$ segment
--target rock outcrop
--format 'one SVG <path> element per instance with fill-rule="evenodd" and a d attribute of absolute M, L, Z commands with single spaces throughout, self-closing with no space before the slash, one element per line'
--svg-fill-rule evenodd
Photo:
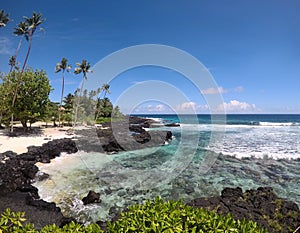
<path fill-rule="evenodd" d="M 197 198 L 187 204 L 196 208 L 202 207 L 210 210 L 214 210 L 221 214 L 232 214 L 237 219 L 241 219 L 245 218 L 256 222 L 260 225 L 267 228 L 269 233 L 286 232 L 293 232 L 300 224 L 300 212 L 296 203 L 280 198 L 276 195 L 271 187 L 260 187 L 256 190 L 248 190 L 243 193 L 242 188 L 236 187 L 238 188 L 226 188 L 221 192 L 221 196 L 217 197 L 209 197 Z"/>
<path fill-rule="evenodd" d="M 28 148 L 28 152 L 18 155 L 15 153 L 10 151 L 0 154 L 0 194 L 9 192 L 17 190 L 17 189 L 30 184 L 38 171 L 38 167 L 34 164 L 38 162 L 49 163 L 51 159 L 55 158 L 55 157 L 60 155 L 61 152 L 71 153 L 75 153 L 77 149 L 75 142 L 70 139 L 58 139 L 46 143 L 40 147 L 32 146 Z"/>
<path fill-rule="evenodd" d="M 101 202 L 100 198 L 100 194 L 95 192 L 95 191 L 90 190 L 87 196 L 82 199 L 83 204 L 86 205 L 94 203 L 99 203 Z"/>

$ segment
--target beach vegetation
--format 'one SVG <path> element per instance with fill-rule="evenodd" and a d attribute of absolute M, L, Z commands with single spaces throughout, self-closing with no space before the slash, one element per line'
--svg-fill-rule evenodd
<path fill-rule="evenodd" d="M 16 111 L 14 110 L 18 95 L 20 87 L 22 84 L 23 73 L 24 73 L 31 49 L 33 36 L 36 30 L 45 20 L 45 18 L 42 18 L 42 14 L 40 13 L 33 12 L 32 17 L 28 17 L 24 16 L 24 22 L 19 24 L 18 29 L 21 24 L 23 28 L 24 26 L 24 33 L 19 34 L 26 37 L 24 38 L 29 42 L 26 54 L 21 71 L 19 73 L 18 71 L 18 76 L 16 77 L 17 81 L 15 87 L 14 86 L 13 96 L 11 104 L 11 110 L 12 108 L 11 115 L 11 132 L 13 132 L 14 123 L 14 114 Z M 10 59 L 11 61 L 11 70 L 14 64 L 15 67 L 16 61 L 16 57 L 14 59 Z"/>
<path fill-rule="evenodd" d="M 0 13 L 0 27 L 5 27 L 9 21 L 10 21 L 9 16 L 8 14 L 3 11 L 5 10 L 1 10 Z"/>
<path fill-rule="evenodd" d="M 64 75 L 65 71 L 69 72 L 71 68 L 71 65 L 68 64 L 68 60 L 66 58 L 62 58 L 61 62 L 57 63 L 56 67 L 55 68 L 55 72 L 57 73 L 61 71 L 62 73 L 62 87 L 60 103 L 58 116 L 59 126 L 61 126 L 61 117 L 63 109 L 62 106 L 63 99 L 64 93 L 64 84 L 65 86 Z"/>
<path fill-rule="evenodd" d="M 22 43 L 23 38 L 28 34 L 28 29 L 29 31 L 28 24 L 25 22 L 27 21 L 21 21 L 14 30 L 13 34 L 20 37 L 17 49 L 16 50 L 15 55 L 11 56 L 9 60 L 10 69 L 9 73 L 10 72 L 15 68 L 15 69 L 19 69 L 19 63 L 17 63 L 17 59 Z"/>
<path fill-rule="evenodd" d="M 28 68 L 22 73 L 22 77 L 21 81 L 17 79 L 20 75 L 21 71 L 14 70 L 6 75 L 2 76 L 2 82 L 0 86 L 0 91 L 2 102 L 1 106 L 2 112 L 3 120 L 7 120 L 8 114 L 15 116 L 15 120 L 20 121 L 25 131 L 28 129 L 27 123 L 31 124 L 38 120 L 43 119 L 47 113 L 47 109 L 49 101 L 49 95 L 52 90 L 49 80 L 44 70 L 33 70 L 32 68 Z M 10 105 L 12 104 L 14 96 L 16 99 L 14 106 Z M 15 96 L 14 93 L 18 88 L 18 92 Z M 10 124 L 7 121 L 6 124 Z"/>
<path fill-rule="evenodd" d="M 90 69 L 90 63 L 83 59 L 81 63 L 76 63 L 76 67 L 74 72 L 76 75 L 82 73 L 83 75 L 81 83 L 81 86 L 79 90 L 79 96 L 77 90 L 75 97 L 77 99 L 75 109 L 74 121 L 74 125 L 76 126 L 78 115 L 79 106 L 81 102 L 80 103 L 81 96 L 82 98 L 82 93 L 84 85 L 84 82 L 87 78 L 87 73 L 91 73 L 93 71 L 91 70 Z"/>
<path fill-rule="evenodd" d="M 46 110 L 46 114 L 44 116 L 43 120 L 45 121 L 46 125 L 47 128 L 50 121 L 53 125 L 53 127 L 55 127 L 57 126 L 56 121 L 58 120 L 59 112 L 59 103 L 50 101 L 47 103 Z"/>
<path fill-rule="evenodd" d="M 255 222 L 244 219 L 242 220 L 236 220 L 230 215 L 220 215 L 212 211 L 210 211 L 200 208 L 195 208 L 186 205 L 181 201 L 164 201 L 158 197 L 152 201 L 148 200 L 143 204 L 139 204 L 131 206 L 125 211 L 121 213 L 121 217 L 116 222 L 107 222 L 106 231 L 102 230 L 97 224 L 92 224 L 85 226 L 81 224 L 73 222 L 66 225 L 61 228 L 54 224 L 43 227 L 39 232 L 45 233 L 52 232 L 107 232 L 111 233 L 118 232 L 130 232 L 134 233 L 139 232 L 151 232 L 155 233 L 166 232 L 174 233 L 179 232 L 208 232 L 215 233 L 213 232 L 252 233 L 267 233 L 267 230 L 262 228 Z M 26 232 L 22 231 L 25 226 L 28 229 L 32 227 L 30 232 L 35 232 L 32 224 L 23 226 L 21 222 L 24 222 L 24 214 L 22 213 L 12 214 L 8 209 L 0 220 L 0 229 L 4 232 L 13 232 L 8 229 L 12 228 L 20 230 L 14 232 Z M 9 221 L 7 221 L 7 216 L 11 216 Z"/>

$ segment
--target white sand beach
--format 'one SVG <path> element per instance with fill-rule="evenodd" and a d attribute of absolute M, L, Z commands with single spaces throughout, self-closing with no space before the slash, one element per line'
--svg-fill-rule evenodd
<path fill-rule="evenodd" d="M 0 153 L 2 153 L 9 150 L 18 153 L 18 154 L 27 152 L 27 147 L 32 145 L 36 146 L 40 146 L 45 143 L 52 140 L 56 139 L 65 138 L 70 138 L 73 136 L 69 134 L 71 127 L 64 127 L 62 128 L 49 126 L 47 127 L 44 126 L 44 123 L 36 123 L 32 125 L 32 126 L 37 133 L 22 135 L 14 137 L 10 137 L 7 135 L 7 130 L 1 130 L 0 133 Z M 20 127 L 20 125 L 16 125 L 16 127 Z"/>

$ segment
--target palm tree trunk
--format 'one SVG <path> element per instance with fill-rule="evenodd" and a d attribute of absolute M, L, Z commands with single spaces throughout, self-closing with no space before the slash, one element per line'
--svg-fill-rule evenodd
<path fill-rule="evenodd" d="M 79 106 L 80 102 L 80 99 L 82 95 L 82 92 L 84 84 L 85 76 L 86 78 L 85 74 L 84 74 L 81 85 L 80 91 L 76 105 L 74 120 L 74 125 L 75 127 L 77 123 L 78 111 Z"/>
<path fill-rule="evenodd" d="M 59 128 L 61 125 L 61 116 L 62 106 L 64 91 L 64 72 L 63 70 L 62 77 L 62 88 L 61 99 L 60 103 L 59 116 Z"/>
<path fill-rule="evenodd" d="M 29 39 L 30 39 L 27 52 L 23 65 L 22 69 L 18 78 L 16 89 L 14 93 L 12 104 L 12 108 L 11 121 L 11 127 L 10 131 L 12 134 L 13 130 L 14 113 L 14 108 L 17 95 L 20 83 L 22 76 L 23 73 L 28 59 L 31 48 L 32 42 L 32 35 L 29 35 Z"/>
<path fill-rule="evenodd" d="M 17 49 L 15 55 L 15 62 L 17 62 L 17 58 L 19 51 L 21 47 L 23 37 L 21 37 L 19 41 Z M 9 72 L 11 73 L 13 68 L 14 68 L 12 65 Z M 17 64 L 13 65 L 16 66 L 16 65 Z"/>

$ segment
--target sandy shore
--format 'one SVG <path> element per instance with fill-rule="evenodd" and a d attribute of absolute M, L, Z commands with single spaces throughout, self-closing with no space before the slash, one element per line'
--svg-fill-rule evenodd
<path fill-rule="evenodd" d="M 2 153 L 9 150 L 18 153 L 18 154 L 27 152 L 27 147 L 32 145 L 36 146 L 40 146 L 45 143 L 52 140 L 56 139 L 65 138 L 69 138 L 73 137 L 69 133 L 71 129 L 70 127 L 63 127 L 63 128 L 48 126 L 47 129 L 43 123 L 36 123 L 32 125 L 33 129 L 30 134 L 17 134 L 20 136 L 10 137 L 7 135 L 8 131 L 6 130 L 0 130 L 0 153 Z M 19 125 L 16 125 L 16 132 L 21 130 Z"/>

